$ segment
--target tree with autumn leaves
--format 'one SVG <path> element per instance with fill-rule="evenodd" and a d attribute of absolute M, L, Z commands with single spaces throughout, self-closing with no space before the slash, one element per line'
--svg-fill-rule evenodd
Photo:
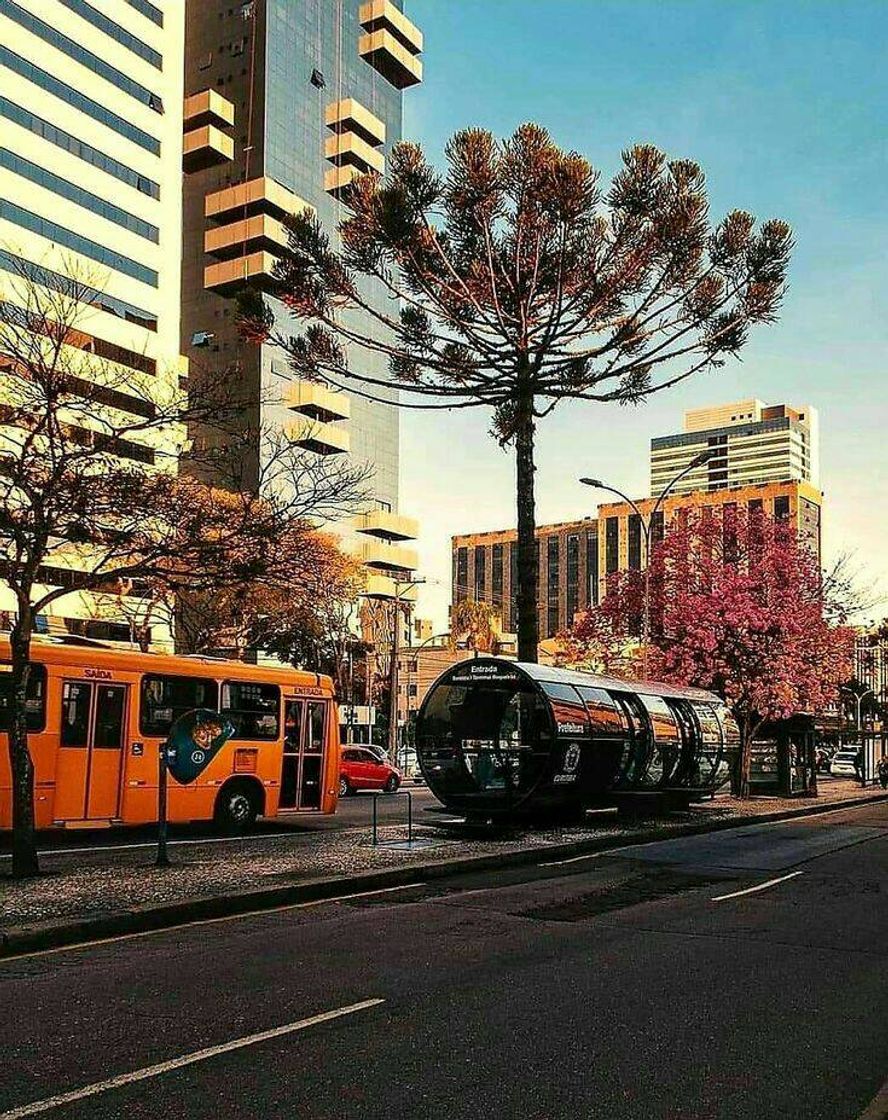
<path fill-rule="evenodd" d="M 535 535 L 536 426 L 564 401 L 638 403 L 704 370 L 716 369 L 741 351 L 753 326 L 774 321 L 781 302 L 792 241 L 790 229 L 782 220 L 757 221 L 741 209 L 711 223 L 704 174 L 693 160 L 671 159 L 651 145 L 636 145 L 623 153 L 621 168 L 605 189 L 598 172 L 580 153 L 560 149 L 544 128 L 530 122 L 502 141 L 479 127 L 457 132 L 445 147 L 442 170 L 432 165 L 415 142 L 394 145 L 386 176 L 359 175 L 344 193 L 345 215 L 334 238 L 310 210 L 287 219 L 289 243 L 276 268 L 270 290 L 297 322 L 296 330 L 285 329 L 258 292 L 246 288 L 240 302 L 245 337 L 279 344 L 296 375 L 391 404 L 391 385 L 398 386 L 400 407 L 452 410 L 479 406 L 490 411 L 494 438 L 514 451 L 516 468 L 518 657 L 536 662 L 538 639 L 538 565 Z M 377 371 L 380 356 L 388 362 L 388 376 Z M 368 288 L 384 293 L 382 301 L 369 298 Z"/>
<path fill-rule="evenodd" d="M 723 516 L 692 510 L 682 523 L 673 523 L 652 554 L 650 571 L 651 633 L 648 661 L 651 678 L 709 689 L 721 695 L 731 708 L 740 729 L 741 742 L 734 775 L 735 792 L 748 798 L 752 742 L 764 723 L 800 712 L 817 712 L 834 701 L 839 686 L 850 674 L 854 632 L 846 624 L 846 604 L 836 594 L 836 585 L 824 578 L 816 559 L 787 524 L 737 510 L 726 510 Z M 642 654 L 639 641 L 644 595 L 644 572 L 628 571 L 611 576 L 603 602 L 580 617 L 565 640 L 564 661 L 637 678 Z"/>

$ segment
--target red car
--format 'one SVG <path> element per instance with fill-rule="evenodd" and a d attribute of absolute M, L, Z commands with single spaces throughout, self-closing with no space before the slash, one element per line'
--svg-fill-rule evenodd
<path fill-rule="evenodd" d="M 345 747 L 342 751 L 340 771 L 339 796 L 343 797 L 359 790 L 381 789 L 388 793 L 395 793 L 401 784 L 402 776 L 398 770 L 369 750 L 357 747 Z"/>

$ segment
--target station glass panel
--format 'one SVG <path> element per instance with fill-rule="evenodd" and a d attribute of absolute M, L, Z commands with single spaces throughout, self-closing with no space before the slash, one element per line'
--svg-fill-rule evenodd
<path fill-rule="evenodd" d="M 655 783 L 668 780 L 678 760 L 680 748 L 680 736 L 675 718 L 664 698 L 642 694 L 641 699 L 650 716 L 654 739 L 654 747 L 648 769 L 647 776 L 650 782 Z"/>
<path fill-rule="evenodd" d="M 549 762 L 554 737 L 551 716 L 545 701 L 530 684 L 514 674 L 513 679 L 502 678 L 440 685 L 430 693 L 424 710 L 419 750 L 431 787 L 442 794 L 471 795 L 498 793 L 505 799 L 529 793 L 539 781 Z"/>

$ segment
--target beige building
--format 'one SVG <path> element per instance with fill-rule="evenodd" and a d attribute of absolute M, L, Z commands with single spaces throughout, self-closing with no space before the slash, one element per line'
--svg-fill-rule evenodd
<path fill-rule="evenodd" d="M 83 311 L 84 351 L 92 351 L 127 375 L 157 377 L 157 383 L 177 383 L 186 370 L 180 355 L 180 292 L 183 99 L 182 74 L 184 6 L 181 0 L 2 0 L 0 14 L 0 298 L 20 304 L 22 286 L 14 281 L 22 262 L 50 289 L 74 272 L 95 287 L 95 300 Z M 108 606 L 75 591 L 52 606 L 58 614 L 44 620 L 45 629 L 88 633 L 123 641 L 129 632 L 125 621 L 109 618 Z M 119 454 L 162 467 L 163 447 L 132 443 Z M 15 609 L 8 592 L 0 591 L 0 609 Z"/>
<path fill-rule="evenodd" d="M 684 432 L 651 439 L 651 495 L 657 495 L 702 452 L 710 452 L 710 459 L 689 472 L 672 487 L 673 492 L 679 494 L 785 481 L 805 482 L 815 488 L 819 487 L 819 426 L 817 411 L 811 406 L 770 405 L 754 398 L 685 412 Z"/>
<path fill-rule="evenodd" d="M 601 504 L 597 517 L 536 527 L 539 567 L 538 585 L 540 636 L 543 643 L 570 628 L 575 615 L 603 599 L 608 578 L 612 573 L 645 566 L 642 521 L 627 502 Z M 800 538 L 820 557 L 821 493 L 807 482 L 790 481 L 714 490 L 672 494 L 665 499 L 654 517 L 651 531 L 654 542 L 682 511 L 701 508 L 722 509 L 731 506 L 748 510 L 760 510 L 771 519 L 792 523 Z M 514 631 L 517 618 L 515 607 L 517 536 L 515 529 L 456 536 L 452 538 L 453 603 L 469 598 L 489 604 L 504 616 L 504 630 Z M 651 516 L 656 499 L 645 498 L 635 503 L 645 519 Z"/>

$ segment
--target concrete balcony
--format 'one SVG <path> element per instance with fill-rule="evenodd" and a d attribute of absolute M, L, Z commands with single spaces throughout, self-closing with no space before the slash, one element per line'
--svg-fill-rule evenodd
<path fill-rule="evenodd" d="M 327 138 L 325 145 L 325 158 L 337 166 L 350 165 L 365 173 L 372 170 L 382 174 L 385 168 L 385 159 L 383 154 L 356 134 L 348 132 L 342 132 Z"/>
<path fill-rule="evenodd" d="M 215 291 L 223 295 L 233 294 L 238 289 L 249 283 L 262 287 L 271 283 L 273 270 L 277 260 L 275 256 L 265 251 L 259 251 L 210 265 L 204 269 L 204 284 L 207 289 Z"/>
<path fill-rule="evenodd" d="M 354 98 L 347 98 L 328 105 L 325 111 L 325 125 L 335 133 L 350 132 L 362 137 L 370 146 L 377 147 L 385 143 L 386 135 L 386 126 L 384 122 Z"/>
<path fill-rule="evenodd" d="M 411 55 L 420 54 L 423 49 L 423 34 L 390 0 L 368 0 L 359 8 L 359 21 L 366 32 L 373 32 L 386 29 Z"/>
<path fill-rule="evenodd" d="M 348 430 L 333 423 L 323 423 L 307 417 L 300 417 L 286 427 L 287 434 L 298 446 L 321 455 L 344 454 L 350 450 L 350 436 Z"/>
<path fill-rule="evenodd" d="M 324 385 L 306 380 L 295 380 L 288 384 L 283 402 L 289 409 L 323 423 L 336 420 L 346 420 L 350 418 L 350 400 L 345 393 L 331 389 Z"/>
<path fill-rule="evenodd" d="M 184 98 L 183 118 L 186 128 L 190 129 L 207 124 L 213 124 L 224 129 L 233 126 L 235 119 L 235 107 L 233 103 L 215 90 L 207 89 Z"/>
<path fill-rule="evenodd" d="M 398 591 L 398 586 L 394 578 L 377 572 L 368 571 L 364 588 L 362 593 L 366 598 L 375 599 L 394 600 Z M 403 602 L 415 602 L 418 590 L 414 587 L 402 587 L 400 589 L 400 597 Z"/>
<path fill-rule="evenodd" d="M 324 187 L 327 192 L 337 199 L 343 196 L 347 188 L 362 172 L 352 165 L 344 165 L 340 167 L 333 167 L 325 173 L 324 182 Z"/>
<path fill-rule="evenodd" d="M 415 550 L 373 540 L 359 545 L 356 552 L 358 558 L 366 567 L 397 571 L 414 571 L 418 565 L 418 554 Z"/>
<path fill-rule="evenodd" d="M 405 48 L 402 44 L 390 31 L 382 29 L 361 35 L 359 39 L 359 54 L 392 85 L 398 89 L 403 89 L 422 82 L 423 64 L 415 55 Z"/>
<path fill-rule="evenodd" d="M 269 177 L 262 177 L 211 192 L 205 198 L 205 216 L 221 221 L 226 214 L 241 219 L 257 214 L 265 214 L 279 218 L 313 209 L 304 200 Z"/>
<path fill-rule="evenodd" d="M 419 525 L 417 519 L 379 509 L 360 515 L 355 519 L 354 526 L 356 532 L 391 541 L 416 539 L 419 531 Z"/>
<path fill-rule="evenodd" d="M 204 251 L 223 260 L 262 250 L 277 254 L 288 246 L 288 234 L 282 223 L 275 218 L 261 214 L 249 218 L 233 222 L 207 230 L 204 236 Z"/>
<path fill-rule="evenodd" d="M 234 140 L 212 125 L 208 124 L 185 132 L 183 139 L 183 171 L 189 173 L 231 161 L 234 157 Z"/>

